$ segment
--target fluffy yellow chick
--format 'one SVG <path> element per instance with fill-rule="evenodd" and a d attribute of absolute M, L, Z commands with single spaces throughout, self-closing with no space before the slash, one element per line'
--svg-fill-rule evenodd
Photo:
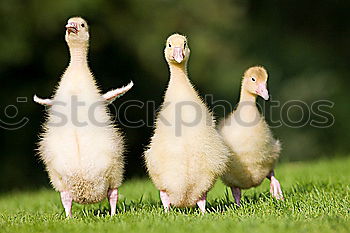
<path fill-rule="evenodd" d="M 170 80 L 165 95 L 163 104 L 156 121 L 155 130 L 148 149 L 144 155 L 149 174 L 156 187 L 160 190 L 160 195 L 165 211 L 168 211 L 170 205 L 178 207 L 187 207 L 197 204 L 203 213 L 205 211 L 206 194 L 211 189 L 217 178 L 224 173 L 228 161 L 229 151 L 222 139 L 215 129 L 215 122 L 211 113 L 196 92 L 189 80 L 187 73 L 187 62 L 190 55 L 190 51 L 187 38 L 178 34 L 173 34 L 167 40 L 164 52 L 170 71 Z"/>
<path fill-rule="evenodd" d="M 241 195 L 241 189 L 247 189 L 260 185 L 266 177 L 271 180 L 270 187 L 270 191 L 273 197 L 279 199 L 283 199 L 283 197 L 280 185 L 274 174 L 273 170 L 280 153 L 281 147 L 279 141 L 274 139 L 270 129 L 264 119 L 261 115 L 256 105 L 256 99 L 258 95 L 266 100 L 270 99 L 267 87 L 268 74 L 263 67 L 256 66 L 248 69 L 244 74 L 242 81 L 240 100 L 236 110 L 220 123 L 219 128 L 219 132 L 223 137 L 225 142 L 232 151 L 229 164 L 229 168 L 222 178 L 223 182 L 232 189 L 232 193 L 236 202 L 239 206 Z"/>
<path fill-rule="evenodd" d="M 71 216 L 72 201 L 83 204 L 98 202 L 108 196 L 111 208 L 111 215 L 115 215 L 118 189 L 122 182 L 124 166 L 123 158 L 124 142 L 122 135 L 113 123 L 108 111 L 107 104 L 131 88 L 132 83 L 125 87 L 101 95 L 88 65 L 87 58 L 89 39 L 88 25 L 85 20 L 79 17 L 68 19 L 65 37 L 70 53 L 70 63 L 63 75 L 52 99 L 41 99 L 34 95 L 34 101 L 51 107 L 48 110 L 48 118 L 44 126 L 44 132 L 39 143 L 40 156 L 46 167 L 53 187 L 60 192 L 62 201 L 67 217 Z"/>

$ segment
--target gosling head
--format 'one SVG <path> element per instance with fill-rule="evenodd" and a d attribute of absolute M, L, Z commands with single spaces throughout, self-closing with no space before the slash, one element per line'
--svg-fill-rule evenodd
<path fill-rule="evenodd" d="M 269 99 L 269 95 L 267 87 L 267 82 L 268 76 L 267 72 L 264 68 L 259 66 L 254 66 L 256 67 L 252 67 L 245 71 L 242 82 L 242 88 L 249 92 L 251 94 L 256 96 L 258 95 L 262 97 L 263 99 L 267 100 Z"/>
<path fill-rule="evenodd" d="M 69 46 L 74 45 L 84 45 L 88 44 L 89 38 L 88 26 L 86 21 L 83 18 L 79 17 L 74 17 L 69 19 L 66 26 L 65 25 L 66 29 L 65 39 Z"/>
<path fill-rule="evenodd" d="M 186 64 L 190 54 L 190 50 L 188 46 L 188 42 L 185 36 L 183 36 L 179 34 L 174 34 L 167 38 L 166 46 L 164 51 L 165 57 L 168 63 L 179 64 Z"/>

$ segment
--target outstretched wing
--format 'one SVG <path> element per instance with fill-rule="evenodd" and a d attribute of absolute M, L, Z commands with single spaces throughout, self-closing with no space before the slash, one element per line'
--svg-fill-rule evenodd
<path fill-rule="evenodd" d="M 104 99 L 110 103 L 111 103 L 117 98 L 121 97 L 123 95 L 133 87 L 133 83 L 132 81 L 126 86 L 124 86 L 120 88 L 113 90 L 109 91 L 103 95 L 102 96 Z"/>
<path fill-rule="evenodd" d="M 102 95 L 103 98 L 110 103 L 112 103 L 115 99 L 120 97 L 123 95 L 133 87 L 133 82 L 131 81 L 128 85 L 114 90 L 112 90 Z M 53 105 L 53 101 L 50 99 L 44 99 L 40 98 L 35 95 L 34 95 L 33 99 L 35 102 L 45 106 L 51 106 Z"/>
<path fill-rule="evenodd" d="M 48 106 L 52 106 L 52 102 L 54 102 L 50 99 L 44 99 L 40 98 L 35 95 L 34 94 L 33 100 L 37 103 L 38 103 L 42 105 Z"/>

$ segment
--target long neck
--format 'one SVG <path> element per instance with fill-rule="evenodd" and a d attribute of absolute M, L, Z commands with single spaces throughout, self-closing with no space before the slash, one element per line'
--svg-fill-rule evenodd
<path fill-rule="evenodd" d="M 179 64 L 169 63 L 170 75 L 170 82 L 188 82 L 187 69 L 187 65 L 185 64 Z"/>
<path fill-rule="evenodd" d="M 240 100 L 236 110 L 235 109 L 236 115 L 239 114 L 239 116 L 243 123 L 253 123 L 260 119 L 260 114 L 258 109 L 256 105 L 256 95 L 251 93 L 244 88 L 243 84 L 241 88 Z"/>
<path fill-rule="evenodd" d="M 84 45 L 71 45 L 69 46 L 70 56 L 70 62 L 69 66 L 71 67 L 78 66 L 87 66 L 87 61 L 88 45 L 86 44 L 82 44 Z"/>
<path fill-rule="evenodd" d="M 169 63 L 170 75 L 169 87 L 170 86 L 172 86 L 178 88 L 176 89 L 181 88 L 187 87 L 191 88 L 191 85 L 187 75 L 187 65 L 185 64 L 183 64 Z M 180 85 L 181 87 L 178 86 Z"/>
<path fill-rule="evenodd" d="M 255 106 L 256 100 L 256 95 L 251 93 L 245 89 L 243 85 L 242 84 L 240 96 L 240 100 L 239 103 L 244 103 L 249 102 L 254 104 Z"/>

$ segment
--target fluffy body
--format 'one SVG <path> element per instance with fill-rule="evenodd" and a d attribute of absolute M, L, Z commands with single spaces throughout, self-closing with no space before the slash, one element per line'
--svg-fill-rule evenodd
<path fill-rule="evenodd" d="M 235 115 L 235 112 L 240 111 L 239 108 L 228 117 L 225 121 L 225 125 L 219 130 L 225 142 L 231 150 L 230 162 L 228 164 L 228 170 L 222 177 L 223 182 L 228 186 L 233 187 L 238 187 L 242 189 L 248 189 L 260 185 L 274 167 L 276 162 L 279 157 L 280 150 L 280 145 L 279 141 L 274 139 L 268 126 L 256 107 L 251 109 L 251 111 L 256 116 L 260 116 L 255 120 L 258 122 L 251 126 L 243 126 Z M 240 114 L 240 119 L 245 119 L 244 115 Z"/>
<path fill-rule="evenodd" d="M 148 149 L 145 153 L 146 164 L 150 177 L 158 189 L 168 194 L 171 205 L 179 207 L 194 206 L 196 202 L 200 201 L 211 188 L 218 177 L 224 173 L 228 159 L 228 150 L 224 144 L 220 136 L 215 129 L 215 122 L 211 113 L 196 92 L 188 79 L 186 69 L 186 64 L 189 54 L 189 49 L 185 54 L 185 60 L 184 64 L 179 64 L 167 58 L 167 47 L 165 53 L 170 69 L 170 80 L 165 95 L 163 104 L 157 118 L 154 134 Z M 167 40 L 174 44 L 178 43 L 183 46 L 184 37 L 175 34 Z"/>

